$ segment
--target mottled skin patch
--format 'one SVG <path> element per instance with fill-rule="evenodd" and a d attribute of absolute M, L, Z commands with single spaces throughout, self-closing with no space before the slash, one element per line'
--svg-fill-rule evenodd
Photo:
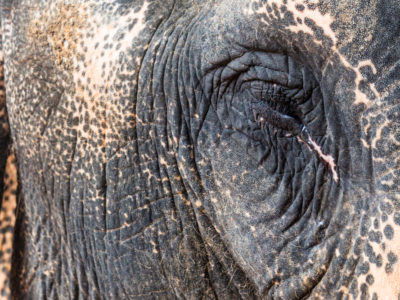
<path fill-rule="evenodd" d="M 13 247 L 13 237 L 15 221 L 15 214 L 17 199 L 17 190 L 18 186 L 17 173 L 17 166 L 14 154 L 10 154 L 6 162 L 4 177 L 4 185 L 1 205 L 0 218 L 0 299 L 10 299 L 11 294 L 10 287 L 10 283 L 11 259 Z"/>
<path fill-rule="evenodd" d="M 362 104 L 364 109 L 362 120 L 365 135 L 360 138 L 364 147 L 371 150 L 376 149 L 377 155 L 373 155 L 374 164 L 379 166 L 378 177 L 374 177 L 379 184 L 384 185 L 384 189 L 378 188 L 376 192 L 381 202 L 380 207 L 369 211 L 365 217 L 372 219 L 372 215 L 382 216 L 382 224 L 378 222 L 375 227 L 384 240 L 372 238 L 373 244 L 366 242 L 363 255 L 358 259 L 367 261 L 364 265 L 364 275 L 360 274 L 356 284 L 352 284 L 351 289 L 358 289 L 358 292 L 352 292 L 353 297 L 364 299 L 369 296 L 380 299 L 396 299 L 400 288 L 399 265 L 396 266 L 397 258 L 400 254 L 398 245 L 400 238 L 395 233 L 397 229 L 393 221 L 387 214 L 392 215 L 399 207 L 399 188 L 394 186 L 394 177 L 398 182 L 398 151 L 399 147 L 398 130 L 398 121 L 389 115 L 398 113 L 398 96 L 391 100 L 389 96 L 394 88 L 398 90 L 398 83 L 385 87 L 381 86 L 382 90 L 378 91 L 375 83 L 371 82 L 361 71 L 369 68 L 369 76 L 377 75 L 378 70 L 371 59 L 359 60 L 355 63 L 348 60 L 339 50 L 342 46 L 347 47 L 343 39 L 338 39 L 336 34 L 332 29 L 341 18 L 346 16 L 346 11 L 336 19 L 324 9 L 320 11 L 317 7 L 322 8 L 327 7 L 323 0 L 313 5 L 302 1 L 290 1 L 286 2 L 276 1 L 269 2 L 274 6 L 274 2 L 278 10 L 266 9 L 269 5 L 259 7 L 257 12 L 267 14 L 266 23 L 276 21 L 276 19 L 283 19 L 283 14 L 288 11 L 294 14 L 294 22 L 286 25 L 290 31 L 298 33 L 302 32 L 315 38 L 316 46 L 328 40 L 331 46 L 325 69 L 328 69 L 332 59 L 338 64 L 338 60 L 334 59 L 335 55 L 344 67 L 352 70 L 355 75 L 355 89 L 354 105 Z M 388 157 L 382 153 L 383 146 L 395 163 L 389 167 L 380 166 L 386 162 Z M 364 228 L 371 233 L 377 234 L 372 229 L 372 221 Z M 351 290 L 342 287 L 343 294 L 349 294 Z M 355 41 L 358 37 L 350 35 L 349 40 Z M 366 44 L 370 42 L 372 34 L 365 39 Z M 381 211 L 382 207 L 386 207 L 387 213 Z M 381 145 L 381 149 L 377 149 L 377 142 Z M 364 284 L 365 279 L 370 287 Z M 360 255 L 356 250 L 356 257 Z M 318 296 L 317 290 L 313 293 Z M 372 25 L 377 23 L 373 20 Z M 281 11 L 277 14 L 273 12 Z M 372 14 L 370 10 L 367 14 Z"/>
<path fill-rule="evenodd" d="M 370 95 L 361 87 L 360 83 L 366 80 L 361 71 L 362 68 L 370 67 L 373 73 L 376 74 L 376 68 L 371 60 L 358 61 L 357 65 L 353 65 L 347 58 L 340 53 L 339 48 L 343 41 L 338 39 L 335 33 L 332 29 L 332 26 L 335 21 L 334 17 L 328 13 L 323 13 L 315 7 L 320 4 L 315 3 L 311 5 L 306 1 L 300 0 L 286 1 L 274 0 L 267 3 L 273 6 L 277 7 L 278 14 L 270 12 L 265 8 L 269 5 L 259 7 L 256 13 L 259 14 L 269 15 L 265 22 L 268 24 L 270 20 L 280 20 L 284 19 L 287 12 L 292 13 L 292 22 L 288 23 L 286 27 L 290 32 L 307 34 L 313 37 L 316 44 L 322 46 L 322 40 L 329 41 L 331 45 L 329 56 L 332 57 L 326 60 L 326 68 L 331 64 L 330 60 L 338 57 L 343 65 L 347 68 L 352 69 L 356 76 L 355 81 L 356 86 L 354 104 L 363 104 L 370 106 L 372 100 L 378 98 L 379 94 L 373 83 L 368 83 L 369 91 L 373 91 Z M 259 1 L 253 1 L 254 4 Z M 331 62 L 334 64 L 337 62 Z"/>
<path fill-rule="evenodd" d="M 7 106 L 14 148 L 18 159 L 19 193 L 10 282 L 14 298 L 127 299 L 177 298 L 312 299 L 396 299 L 399 289 L 400 222 L 398 72 L 400 34 L 398 3 L 351 1 L 188 1 L 31 1 L 4 1 L 2 20 L 4 33 Z M 307 126 L 315 151 L 308 151 L 307 145 L 298 140 L 290 122 Z M 263 112 L 279 111 L 260 126 L 253 117 L 253 103 L 265 108 Z M 282 115 L 290 115 L 288 126 L 283 125 Z"/>
<path fill-rule="evenodd" d="M 84 10 L 84 6 L 77 3 L 68 4 L 63 2 L 61 3 L 54 3 L 54 6 L 50 5 L 49 9 L 45 11 L 37 10 L 33 9 L 34 18 L 29 26 L 28 32 L 33 44 L 37 47 L 41 47 L 42 48 L 50 46 L 56 59 L 56 63 L 62 68 L 68 69 L 72 68 L 73 63 L 72 58 L 76 54 L 76 50 L 78 43 L 83 37 L 78 29 L 84 27 L 87 16 Z"/>
<path fill-rule="evenodd" d="M 14 154 L 10 153 L 9 138 L 9 129 L 6 105 L 4 78 L 4 57 L 2 40 L 2 33 L 0 29 L 0 181 L 0 198 L 1 202 L 0 219 L 0 299 L 9 299 L 11 295 L 10 290 L 10 284 L 11 258 L 13 246 L 13 234 L 15 219 L 16 198 L 17 190 L 17 168 Z"/>

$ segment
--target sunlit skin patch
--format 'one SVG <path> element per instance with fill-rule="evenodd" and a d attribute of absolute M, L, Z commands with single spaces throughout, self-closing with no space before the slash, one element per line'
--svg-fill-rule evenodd
<path fill-rule="evenodd" d="M 119 97 L 127 96 L 120 91 L 116 92 L 115 86 L 123 83 L 118 76 L 131 74 L 128 71 L 120 67 L 115 72 L 115 67 L 120 65 L 120 53 L 126 53 L 132 46 L 132 40 L 136 38 L 145 27 L 145 22 L 144 18 L 148 8 L 148 2 L 144 2 L 139 11 L 132 11 L 128 14 L 110 22 L 104 22 L 101 16 L 94 15 L 92 21 L 97 25 L 93 36 L 77 47 L 78 53 L 88 52 L 83 61 L 79 61 L 75 56 L 74 60 L 75 68 L 82 70 L 73 74 L 73 81 L 77 91 L 77 95 L 83 100 L 82 111 L 78 117 L 82 120 L 85 114 L 89 115 L 89 120 L 101 120 L 102 127 L 100 132 L 92 121 L 86 122 L 79 122 L 77 127 L 78 133 L 78 141 L 83 140 L 87 141 L 93 139 L 91 132 L 98 132 L 102 137 L 102 145 L 107 148 L 111 143 L 110 137 L 115 131 L 109 121 L 111 119 L 118 119 L 118 113 L 113 108 L 110 102 Z M 111 41 L 118 38 L 119 44 L 113 44 L 106 49 L 100 46 L 107 40 Z M 78 149 L 84 155 L 86 149 Z M 140 64 L 139 56 L 136 61 L 138 67 Z M 82 35 L 87 29 L 80 29 Z M 72 100 L 79 102 L 78 98 Z M 84 129 L 89 126 L 89 130 Z M 136 116 L 132 114 L 135 120 Z M 85 143 L 77 143 L 83 145 Z"/>

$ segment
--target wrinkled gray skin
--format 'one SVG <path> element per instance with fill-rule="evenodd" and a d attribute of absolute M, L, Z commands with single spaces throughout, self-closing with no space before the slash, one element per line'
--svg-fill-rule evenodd
<path fill-rule="evenodd" d="M 5 56 L 5 79 L 10 138 L 18 163 L 19 189 L 9 288 L 16 299 L 151 299 L 156 298 L 261 299 L 398 299 L 400 290 L 400 97 L 400 4 L 397 0 L 367 1 L 306 0 L 244 1 L 232 0 L 76 1 L 2 0 L 3 49 Z"/>

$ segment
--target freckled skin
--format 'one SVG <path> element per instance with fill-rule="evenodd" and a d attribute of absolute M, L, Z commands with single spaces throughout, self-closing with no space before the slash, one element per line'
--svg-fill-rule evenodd
<path fill-rule="evenodd" d="M 144 1 L 4 1 L 1 7 L 1 43 L 0 116 L 0 191 L 0 297 L 19 299 L 241 299 L 397 299 L 400 291 L 400 172 L 399 94 L 400 4 L 395 1 L 304 1 L 300 0 Z"/>
<path fill-rule="evenodd" d="M 9 299 L 11 295 L 10 286 L 11 257 L 13 248 L 13 231 L 15 223 L 15 213 L 17 200 L 16 198 L 18 185 L 17 176 L 17 166 L 14 154 L 10 153 L 7 159 L 4 174 L 4 182 L 2 198 L 2 205 L 0 213 L 0 230 L 1 234 L 0 247 L 0 282 L 1 292 L 0 299 Z"/>
<path fill-rule="evenodd" d="M 16 198 L 18 185 L 16 160 L 11 148 L 9 138 L 9 129 L 6 106 L 5 88 L 4 81 L 4 56 L 2 49 L 1 37 L 2 35 L 0 31 L 0 113 L 0 197 L 1 201 L 0 220 L 0 299 L 10 299 L 11 294 L 10 285 L 11 258 L 13 246 L 13 232 L 15 221 Z"/>

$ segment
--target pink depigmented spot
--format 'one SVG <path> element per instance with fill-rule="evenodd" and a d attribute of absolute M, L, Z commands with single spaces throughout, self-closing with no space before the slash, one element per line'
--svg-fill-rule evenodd
<path fill-rule="evenodd" d="M 305 145 L 306 147 L 307 145 L 308 150 L 311 151 L 312 151 L 311 147 L 302 139 L 299 137 L 297 137 L 298 141 L 299 141 Z"/>
<path fill-rule="evenodd" d="M 313 141 L 311 137 L 308 137 L 308 140 L 306 141 L 299 137 L 297 137 L 299 141 L 300 141 L 305 144 L 310 151 L 315 151 L 322 160 L 326 162 L 329 167 L 330 171 L 332 172 L 332 176 L 335 182 L 337 183 L 339 178 L 336 169 L 336 165 L 334 159 L 331 155 L 327 155 L 323 153 L 321 147 L 314 141 Z"/>
<path fill-rule="evenodd" d="M 335 182 L 338 182 L 338 175 L 335 168 L 336 168 L 336 165 L 332 156 L 331 155 L 327 155 L 322 152 L 321 147 L 317 144 L 310 138 L 309 141 L 313 147 L 313 148 L 321 158 L 322 159 L 327 163 L 332 173 L 333 178 Z"/>

